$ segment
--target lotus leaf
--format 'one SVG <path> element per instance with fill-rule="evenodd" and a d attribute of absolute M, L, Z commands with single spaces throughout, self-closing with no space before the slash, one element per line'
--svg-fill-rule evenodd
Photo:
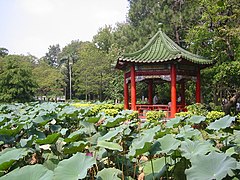
<path fill-rule="evenodd" d="M 122 145 L 121 147 L 118 143 L 112 142 L 102 141 L 98 141 L 97 144 L 97 146 L 112 150 L 114 150 L 123 151 Z"/>
<path fill-rule="evenodd" d="M 115 127 L 119 125 L 119 123 L 120 123 L 126 120 L 126 117 L 125 117 L 121 115 L 117 115 L 117 116 L 113 118 L 114 117 L 109 117 L 105 120 L 104 125 L 107 127 Z"/>
<path fill-rule="evenodd" d="M 60 133 L 56 133 L 49 135 L 44 139 L 38 139 L 37 138 L 36 143 L 41 145 L 44 144 L 53 144 L 57 141 L 60 136 Z"/>
<path fill-rule="evenodd" d="M 143 171 L 145 176 L 145 180 L 152 180 L 154 176 L 155 178 L 153 179 L 160 179 L 161 175 L 166 171 L 166 166 L 167 164 L 165 163 L 170 163 L 170 158 L 160 157 L 162 158 L 158 158 L 151 161 L 153 162 L 149 161 L 147 161 L 147 162 L 143 164 Z M 152 166 L 153 164 L 153 168 Z M 152 171 L 153 169 L 153 173 Z"/>
<path fill-rule="evenodd" d="M 237 161 L 233 158 L 228 156 L 223 153 L 218 153 L 214 151 L 213 151 L 207 155 L 198 154 L 190 159 L 192 166 L 191 168 L 185 170 L 186 176 L 187 174 L 187 179 L 201 180 L 206 179 L 213 179 L 220 180 L 227 176 L 227 174 L 231 172 L 231 170 L 236 169 L 237 167 Z"/>
<path fill-rule="evenodd" d="M 144 133 L 140 134 L 139 135 L 137 138 L 132 141 L 132 145 L 130 146 L 128 156 L 133 157 L 140 155 L 146 152 L 148 152 L 152 145 L 152 143 L 154 139 L 155 133 L 156 133 L 152 127 L 152 131 L 145 131 Z M 156 130 L 158 128 L 157 126 Z"/>
<path fill-rule="evenodd" d="M 181 146 L 180 149 L 182 153 L 182 156 L 186 158 L 186 159 L 190 159 L 195 156 L 199 154 L 204 155 L 212 150 L 213 150 L 213 148 L 211 144 L 207 141 L 192 141 L 188 139 L 184 140 L 186 141 L 181 142 Z"/>
<path fill-rule="evenodd" d="M 120 127 L 117 127 L 117 128 L 110 131 L 103 136 L 98 138 L 98 140 L 111 141 L 111 139 L 118 135 L 119 133 L 123 132 L 124 129 Z"/>
<path fill-rule="evenodd" d="M 174 118 L 173 118 L 167 121 L 166 126 L 168 128 L 173 128 L 175 124 L 176 127 L 179 123 L 183 118 L 184 117 L 176 117 Z"/>
<path fill-rule="evenodd" d="M 22 124 L 21 124 L 16 127 L 18 128 L 14 128 L 10 129 L 4 128 L 0 129 L 0 135 L 1 135 L 16 136 L 22 129 L 24 125 Z"/>
<path fill-rule="evenodd" d="M 97 173 L 97 180 L 120 180 L 122 179 L 117 176 L 120 176 L 122 173 L 122 171 L 118 169 L 114 168 L 106 168 L 102 170 Z"/>
<path fill-rule="evenodd" d="M 157 140 L 160 144 L 159 143 L 160 147 L 160 151 L 157 152 L 162 153 L 171 154 L 174 149 L 175 151 L 178 147 L 179 145 L 180 147 L 180 140 L 175 139 L 173 135 L 172 134 L 168 134 L 164 136 L 165 137 L 160 138 Z"/>
<path fill-rule="evenodd" d="M 85 147 L 89 144 L 88 142 L 80 141 L 78 142 L 74 142 L 70 144 L 66 147 L 65 147 L 63 151 L 64 151 L 65 154 L 72 154 L 83 151 Z"/>
<path fill-rule="evenodd" d="M 232 122 L 235 121 L 235 117 L 232 117 L 228 115 L 226 117 L 225 115 L 222 119 L 221 117 L 220 119 L 213 122 L 208 125 L 210 126 L 206 127 L 211 130 L 217 130 L 224 129 L 231 126 Z"/>
<path fill-rule="evenodd" d="M 29 152 L 27 149 L 23 148 L 18 149 L 14 148 L 10 148 L 6 149 L 0 152 L 0 170 L 5 170 L 9 168 L 15 161 L 20 159 L 26 156 Z"/>
<path fill-rule="evenodd" d="M 96 123 L 100 120 L 101 116 L 97 117 L 93 116 L 95 117 L 86 117 L 85 121 L 91 123 Z"/>
<path fill-rule="evenodd" d="M 188 139 L 188 138 L 191 139 L 189 138 L 195 137 L 199 138 L 201 134 L 201 132 L 199 131 L 200 130 L 194 129 L 189 125 L 185 125 L 184 127 L 180 128 L 180 130 L 179 134 L 176 135 L 177 138 L 181 138 Z"/>
<path fill-rule="evenodd" d="M 194 115 L 190 117 L 191 118 L 186 119 L 186 121 L 194 124 L 199 124 L 201 122 L 206 120 L 206 117 L 204 116 Z"/>
<path fill-rule="evenodd" d="M 92 167 L 96 162 L 95 158 L 88 156 L 82 153 L 78 153 L 74 155 L 71 158 L 60 161 L 57 167 L 55 168 L 54 173 L 53 180 L 71 180 L 82 179 L 86 177 L 88 169 Z"/>
<path fill-rule="evenodd" d="M 16 169 L 14 170 L 2 177 L 0 177 L 0 180 L 16 180 L 14 179 L 23 180 L 52 180 L 53 174 L 53 172 L 52 171 L 47 169 L 47 168 L 40 164 L 35 164 L 37 165 L 31 165 L 25 166 L 19 169 Z"/>

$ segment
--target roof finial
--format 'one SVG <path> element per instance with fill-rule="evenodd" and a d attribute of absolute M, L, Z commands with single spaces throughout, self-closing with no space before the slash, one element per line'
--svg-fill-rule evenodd
<path fill-rule="evenodd" d="M 158 23 L 159 29 L 160 32 L 161 30 L 161 29 L 163 25 L 164 24 L 160 22 Z"/>

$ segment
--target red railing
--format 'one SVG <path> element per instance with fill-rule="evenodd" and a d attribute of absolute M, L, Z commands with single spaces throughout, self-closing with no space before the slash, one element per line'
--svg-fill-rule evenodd
<path fill-rule="evenodd" d="M 166 105 L 160 105 L 162 104 L 156 105 L 141 104 L 137 104 L 136 106 L 136 110 L 138 111 L 140 116 L 146 116 L 146 112 L 149 111 L 154 111 L 161 110 L 166 112 L 166 117 L 169 117 L 170 115 L 170 106 Z M 179 112 L 186 111 L 186 107 L 183 105 L 177 105 L 177 112 Z"/>

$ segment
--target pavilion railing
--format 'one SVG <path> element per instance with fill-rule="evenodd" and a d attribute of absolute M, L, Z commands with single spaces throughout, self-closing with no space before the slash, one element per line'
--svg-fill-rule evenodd
<path fill-rule="evenodd" d="M 166 116 L 167 118 L 170 117 L 170 106 L 168 105 L 159 104 L 155 105 L 143 104 L 136 104 L 136 109 L 139 113 L 139 116 L 141 116 L 145 117 L 148 110 L 149 111 L 156 111 L 161 110 L 166 112 Z M 181 112 L 186 111 L 186 106 L 182 105 L 177 105 L 177 112 Z"/>

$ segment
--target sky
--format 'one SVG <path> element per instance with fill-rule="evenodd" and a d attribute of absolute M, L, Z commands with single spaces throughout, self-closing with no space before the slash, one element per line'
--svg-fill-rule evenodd
<path fill-rule="evenodd" d="M 62 48 L 68 44 L 73 40 L 88 41 L 92 40 L 93 36 L 97 34 L 98 30 L 106 25 L 114 25 L 118 22 L 125 22 L 128 9 L 128 0 L 0 0 L 0 46 L 8 49 L 10 54 L 21 54 L 26 55 L 30 54 L 39 58 L 45 55 L 48 51 L 48 46 L 59 44 L 61 48 Z"/>

